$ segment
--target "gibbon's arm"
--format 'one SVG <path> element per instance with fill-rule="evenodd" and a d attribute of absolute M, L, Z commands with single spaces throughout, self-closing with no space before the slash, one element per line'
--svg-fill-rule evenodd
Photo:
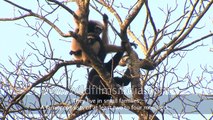
<path fill-rule="evenodd" d="M 104 23 L 102 31 L 102 39 L 104 46 L 105 48 L 105 46 L 109 45 L 109 41 L 108 32 L 108 17 L 105 13 L 103 16 L 103 23 Z"/>
<path fill-rule="evenodd" d="M 103 16 L 103 24 L 104 22 L 102 29 L 103 27 L 102 32 L 102 39 L 105 50 L 107 53 L 116 52 L 120 52 L 124 50 L 122 46 L 112 45 L 109 44 L 108 29 L 108 17 L 105 13 Z M 137 45 L 134 43 L 130 43 L 130 45 L 135 47 L 136 49 Z"/>
<path fill-rule="evenodd" d="M 109 45 L 105 46 L 105 48 L 107 53 L 115 52 L 119 52 L 123 51 L 123 48 L 120 46 L 112 45 Z"/>
<path fill-rule="evenodd" d="M 109 62 L 105 63 L 105 68 L 106 68 L 108 72 L 112 72 L 116 67 L 119 63 L 119 62 L 121 59 L 124 53 L 123 51 L 121 52 L 117 52 L 114 56 Z"/>
<path fill-rule="evenodd" d="M 119 52 L 123 50 L 124 49 L 120 46 L 112 45 L 109 44 L 108 29 L 108 17 L 105 13 L 103 16 L 103 24 L 104 22 L 102 33 L 102 39 L 104 47 L 107 53 L 114 52 Z"/>
<path fill-rule="evenodd" d="M 129 68 L 127 68 L 124 74 L 121 78 L 119 77 L 115 77 L 113 78 L 116 84 L 119 84 L 121 86 L 126 86 L 130 83 L 131 79 L 131 76 Z"/>
<path fill-rule="evenodd" d="M 124 51 L 123 47 L 122 46 L 112 45 L 108 45 L 104 47 L 107 47 L 105 48 L 107 53 L 115 52 L 119 52 Z M 133 43 L 135 42 L 130 42 L 131 47 L 132 46 L 136 49 L 137 48 L 137 44 Z"/>

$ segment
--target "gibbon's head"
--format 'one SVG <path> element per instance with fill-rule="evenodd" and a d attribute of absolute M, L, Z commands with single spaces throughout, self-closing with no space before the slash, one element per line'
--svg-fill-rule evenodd
<path fill-rule="evenodd" d="M 104 27 L 102 23 L 98 21 L 92 20 L 91 19 L 88 23 L 87 33 L 93 33 L 97 35 L 100 35 L 103 31 Z M 79 32 L 79 28 L 77 27 L 75 30 L 76 34 L 77 33 Z"/>
<path fill-rule="evenodd" d="M 87 39 L 87 43 L 91 49 L 93 53 L 97 56 L 100 54 L 100 50 L 104 48 L 101 48 L 101 39 L 97 34 L 93 33 L 88 33 Z"/>
<path fill-rule="evenodd" d="M 92 20 L 91 19 L 88 23 L 88 27 L 87 32 L 90 33 L 95 33 L 96 35 L 100 35 L 102 32 L 104 27 L 102 23 L 98 21 Z"/>
<path fill-rule="evenodd" d="M 100 51 L 102 49 L 101 46 L 101 39 L 97 34 L 93 33 L 88 33 L 87 39 L 86 44 L 87 42 L 88 47 L 90 47 L 90 48 L 95 55 L 99 57 L 99 54 L 101 54 Z M 86 54 L 82 49 L 80 45 L 77 41 L 76 39 L 73 39 L 71 43 L 71 48 L 70 55 L 74 55 L 74 60 L 80 60 L 85 61 L 83 62 L 89 61 L 89 60 L 86 55 Z"/>

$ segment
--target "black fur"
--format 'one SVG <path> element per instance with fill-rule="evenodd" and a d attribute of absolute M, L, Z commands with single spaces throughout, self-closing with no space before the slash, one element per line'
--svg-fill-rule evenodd
<path fill-rule="evenodd" d="M 82 55 L 82 50 L 74 51 L 71 50 L 69 54 L 71 55 L 80 56 Z"/>
<path fill-rule="evenodd" d="M 92 69 L 89 73 L 87 86 L 86 90 L 88 99 L 92 101 L 90 102 L 94 104 L 99 104 L 104 103 L 105 100 L 107 100 L 111 99 L 111 95 L 109 94 L 107 94 L 107 92 L 109 89 L 105 86 L 97 72 L 96 73 L 95 69 Z M 113 72 L 114 68 L 115 69 L 123 55 L 123 52 L 118 52 L 109 62 L 105 63 L 104 62 L 104 66 L 109 73 Z M 131 80 L 128 76 L 130 76 L 130 73 L 128 68 L 122 78 L 116 77 L 113 78 L 113 79 L 115 83 L 120 85 L 121 86 L 125 86 L 129 84 Z"/>
<path fill-rule="evenodd" d="M 96 35 L 100 35 L 102 32 L 103 27 L 102 29 L 103 26 L 101 26 L 102 24 L 99 25 L 97 22 L 98 21 L 94 21 L 90 20 L 88 23 L 88 25 L 87 32 L 90 33 L 95 33 Z"/>

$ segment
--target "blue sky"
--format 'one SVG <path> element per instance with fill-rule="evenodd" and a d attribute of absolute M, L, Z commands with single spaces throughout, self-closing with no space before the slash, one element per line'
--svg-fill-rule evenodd
<path fill-rule="evenodd" d="M 22 26 L 27 26 L 26 25 L 23 20 L 17 20 L 19 21 L 3 22 L 1 20 L 0 24 L 1 36 L 1 40 L 2 44 L 0 45 L 1 63 L 7 62 L 8 56 L 14 56 L 15 53 L 22 53 L 23 49 L 27 49 L 28 47 L 26 43 L 26 42 L 33 41 L 40 41 L 44 39 L 40 35 L 39 37 L 33 36 L 31 35 L 35 32 L 28 28 L 24 27 Z M 208 50 L 212 47 L 213 41 L 212 37 L 207 40 L 203 41 L 204 44 L 208 46 L 204 47 L 201 47 L 191 52 L 188 52 L 184 63 L 189 63 L 194 69 L 194 66 L 201 64 L 205 65 L 206 64 L 210 65 L 211 64 L 212 56 L 213 53 Z M 54 49 L 59 58 L 60 56 L 67 60 L 71 58 L 70 57 L 67 53 L 69 52 L 70 46 L 69 42 L 61 42 L 59 43 L 63 45 L 57 46 L 59 45 L 57 41 L 60 39 L 66 40 L 70 41 L 70 38 L 61 38 L 59 34 L 57 34 L 53 29 L 51 35 L 51 40 L 53 44 Z M 72 17 L 66 14 L 56 14 L 50 16 L 54 19 L 58 18 L 59 16 L 60 20 L 57 24 L 62 30 L 65 33 L 71 29 L 69 25 L 73 25 L 72 21 Z M 0 1 L 1 9 L 0 13 L 0 17 L 8 17 L 19 16 L 19 14 L 17 11 L 14 15 L 14 10 L 18 10 L 11 5 L 2 1 Z M 212 26 L 213 19 L 208 12 L 209 15 L 206 15 L 204 20 L 203 18 L 201 26 L 202 25 L 206 25 L 204 29 L 197 34 L 198 31 L 194 32 L 192 36 L 200 36 L 202 33 L 203 35 L 207 32 L 212 31 L 213 25 Z M 31 25 L 34 25 L 35 21 L 33 19 L 35 18 L 27 18 L 27 20 L 32 20 Z M 24 1 L 25 6 L 27 6 L 31 3 Z M 75 9 L 76 9 L 76 7 L 74 3 L 70 6 Z M 158 18 L 162 15 L 155 15 L 153 14 L 154 17 Z M 31 9 L 36 6 L 30 6 Z M 95 17 L 96 20 L 99 17 Z M 136 23 L 139 19 L 136 19 Z M 47 28 L 49 28 L 48 24 L 47 26 L 46 24 Z M 111 40 L 115 40 L 112 37 Z M 201 59 L 203 58 L 209 58 L 207 59 Z M 62 11 L 63 13 L 66 11 Z M 159 25 L 158 23 L 157 26 Z"/>

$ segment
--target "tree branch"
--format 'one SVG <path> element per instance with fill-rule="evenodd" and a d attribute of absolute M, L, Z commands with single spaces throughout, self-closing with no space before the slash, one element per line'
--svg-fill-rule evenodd
<path fill-rule="evenodd" d="M 74 36 L 74 32 L 70 32 L 65 34 L 66 33 L 64 33 L 53 23 L 49 20 L 43 16 L 40 15 L 33 12 L 29 9 L 27 9 L 10 1 L 6 0 L 3 1 L 5 1 L 12 5 L 13 5 L 27 12 L 28 12 L 28 14 L 13 18 L 0 18 L 0 21 L 6 21 L 19 20 L 19 19 L 27 17 L 32 16 L 36 17 L 42 20 L 48 24 L 52 27 L 63 37 L 69 37 Z"/>
<path fill-rule="evenodd" d="M 132 11 L 124 21 L 121 26 L 121 34 L 126 33 L 127 29 L 130 24 L 134 19 L 137 15 L 142 7 L 145 1 L 146 0 L 138 0 L 138 2 L 137 2 L 135 7 L 134 7 Z"/>

